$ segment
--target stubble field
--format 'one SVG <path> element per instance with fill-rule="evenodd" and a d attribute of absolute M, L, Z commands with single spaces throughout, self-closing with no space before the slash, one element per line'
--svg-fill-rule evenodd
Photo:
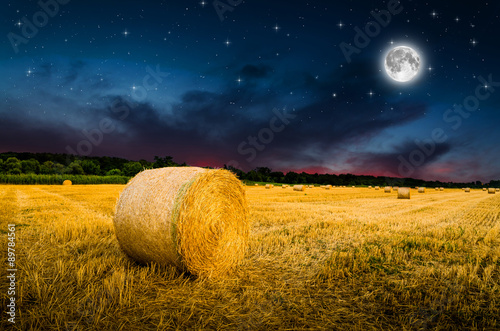
<path fill-rule="evenodd" d="M 462 190 L 428 191 L 422 195 L 413 190 L 411 200 L 398 200 L 396 192 L 386 193 L 365 188 L 307 189 L 304 193 L 280 188 L 246 187 L 251 223 L 249 246 L 245 261 L 231 277 L 217 280 L 197 279 L 168 267 L 138 265 L 122 254 L 115 236 L 112 222 L 115 204 L 123 185 L 76 186 L 18 186 L 0 185 L 0 227 L 3 262 L 7 259 L 7 224 L 16 224 L 16 261 L 17 265 L 16 304 L 16 324 L 9 323 L 7 314 L 3 313 L 0 329 L 37 330 L 167 330 L 171 329 L 300 330 L 452 330 L 456 329 L 499 330 L 500 326 L 500 195 L 476 190 L 466 194 Z M 8 299 L 7 264 L 0 268 L 1 281 L 0 286 L 2 311 L 6 310 Z"/>

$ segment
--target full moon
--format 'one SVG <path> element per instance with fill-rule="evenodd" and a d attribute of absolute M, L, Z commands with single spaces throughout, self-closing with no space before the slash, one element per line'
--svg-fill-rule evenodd
<path fill-rule="evenodd" d="M 420 58 L 418 54 L 415 50 L 410 47 L 404 46 L 398 46 L 389 51 L 385 59 L 385 69 L 387 74 L 394 80 L 398 82 L 408 82 L 415 78 L 419 71 L 420 67 Z"/>

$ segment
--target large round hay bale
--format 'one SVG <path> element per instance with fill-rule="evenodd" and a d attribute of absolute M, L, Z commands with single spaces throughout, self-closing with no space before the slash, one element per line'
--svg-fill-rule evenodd
<path fill-rule="evenodd" d="M 387 193 L 391 193 L 392 188 L 390 186 L 386 186 L 384 189 L 384 192 Z"/>
<path fill-rule="evenodd" d="M 143 171 L 131 180 L 120 195 L 117 205 L 114 220 L 115 233 L 122 250 L 133 259 L 141 263 L 154 262 L 163 265 L 170 264 L 195 275 L 213 277 L 227 273 L 241 262 L 247 247 L 249 232 L 248 210 L 244 188 L 239 180 L 228 170 L 212 170 L 195 167 L 169 167 Z"/>
<path fill-rule="evenodd" d="M 444 191 L 444 187 L 440 187 L 439 189 L 440 191 Z"/>
<path fill-rule="evenodd" d="M 379 190 L 381 188 L 379 186 L 375 186 L 375 190 Z"/>
<path fill-rule="evenodd" d="M 418 189 L 418 193 L 425 193 L 425 187 L 419 187 Z"/>
<path fill-rule="evenodd" d="M 326 185 L 324 188 L 328 190 L 330 190 L 332 187 L 332 185 Z"/>
<path fill-rule="evenodd" d="M 306 187 L 305 185 L 294 185 L 293 188 L 294 191 L 305 191 Z"/>
<path fill-rule="evenodd" d="M 398 199 L 410 199 L 410 188 L 406 187 L 399 187 L 398 190 Z"/>
<path fill-rule="evenodd" d="M 373 186 L 368 186 L 368 189 L 371 189 L 372 187 Z"/>
<path fill-rule="evenodd" d="M 488 194 L 495 194 L 495 188 L 489 188 L 488 190 Z"/>
<path fill-rule="evenodd" d="M 496 188 L 496 192 L 499 192 L 500 190 L 500 188 Z"/>
<path fill-rule="evenodd" d="M 393 187 L 393 191 L 398 191 L 399 187 L 398 186 L 394 186 L 396 187 Z"/>
<path fill-rule="evenodd" d="M 481 190 L 486 191 L 487 191 L 487 188 L 484 188 Z"/>
<path fill-rule="evenodd" d="M 437 191 L 439 191 L 439 188 L 437 187 L 434 189 Z"/>
<path fill-rule="evenodd" d="M 265 187 L 267 189 L 271 189 L 275 186 L 271 184 L 270 184 L 266 184 Z"/>
<path fill-rule="evenodd" d="M 465 188 L 465 192 L 470 193 L 470 188 Z"/>
<path fill-rule="evenodd" d="M 70 180 L 64 180 L 62 184 L 63 185 L 72 185 L 72 181 Z"/>

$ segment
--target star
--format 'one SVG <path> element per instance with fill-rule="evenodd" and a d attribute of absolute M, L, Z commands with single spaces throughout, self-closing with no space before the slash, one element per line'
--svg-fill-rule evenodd
<path fill-rule="evenodd" d="M 231 43 L 229 40 L 230 39 L 225 39 L 227 40 L 223 43 L 225 43 L 228 48 Z"/>
<path fill-rule="evenodd" d="M 122 33 L 126 38 L 130 33 L 125 29 L 124 33 L 123 31 Z"/>
<path fill-rule="evenodd" d="M 278 32 L 278 31 L 280 28 L 277 24 L 272 28 L 276 31 L 274 32 Z"/>
<path fill-rule="evenodd" d="M 21 27 L 23 23 L 19 20 L 15 25 L 18 25 L 16 26 Z"/>
<path fill-rule="evenodd" d="M 430 73 L 433 69 L 430 65 L 427 69 Z"/>
<path fill-rule="evenodd" d="M 204 1 L 202 1 L 199 3 L 202 7 L 206 7 L 205 6 L 207 3 Z"/>
<path fill-rule="evenodd" d="M 340 28 L 338 29 L 342 29 L 345 24 L 343 24 L 340 20 L 339 23 L 336 25 Z"/>
<path fill-rule="evenodd" d="M 27 77 L 32 76 L 30 75 L 34 72 L 30 69 L 32 68 L 28 68 L 28 70 L 26 72 L 26 76 L 29 76 Z"/>
<path fill-rule="evenodd" d="M 242 77 L 238 77 L 238 79 L 236 81 L 239 83 L 237 84 L 241 84 L 242 81 L 244 81 L 240 78 Z"/>
<path fill-rule="evenodd" d="M 371 89 L 367 94 L 371 97 L 369 98 L 373 97 L 374 93 Z"/>
<path fill-rule="evenodd" d="M 431 13 L 431 16 L 434 18 L 436 18 L 438 15 L 434 9 Z"/>
<path fill-rule="evenodd" d="M 461 20 L 460 19 L 459 17 L 456 17 L 455 20 L 457 23 Z"/>
<path fill-rule="evenodd" d="M 478 43 L 474 38 L 470 40 L 470 45 L 471 43 L 474 48 Z"/>

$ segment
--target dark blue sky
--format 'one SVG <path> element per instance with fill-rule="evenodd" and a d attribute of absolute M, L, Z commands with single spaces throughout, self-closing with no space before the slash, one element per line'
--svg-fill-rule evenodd
<path fill-rule="evenodd" d="M 0 13 L 3 37 L 0 46 L 0 151 L 70 152 L 82 155 L 104 155 L 151 160 L 154 155 L 172 155 L 176 161 L 197 165 L 221 166 L 229 163 L 245 170 L 265 165 L 275 170 L 384 175 L 458 181 L 500 179 L 500 113 L 500 48 L 498 44 L 500 3 L 491 1 L 454 2 L 432 1 L 345 1 L 341 3 L 329 1 L 155 1 L 41 1 L 3 1 Z M 402 45 L 414 48 L 421 57 L 421 69 L 416 79 L 404 84 L 393 82 L 386 73 L 383 64 L 385 55 L 391 48 Z M 380 24 L 371 13 L 382 12 Z"/>

